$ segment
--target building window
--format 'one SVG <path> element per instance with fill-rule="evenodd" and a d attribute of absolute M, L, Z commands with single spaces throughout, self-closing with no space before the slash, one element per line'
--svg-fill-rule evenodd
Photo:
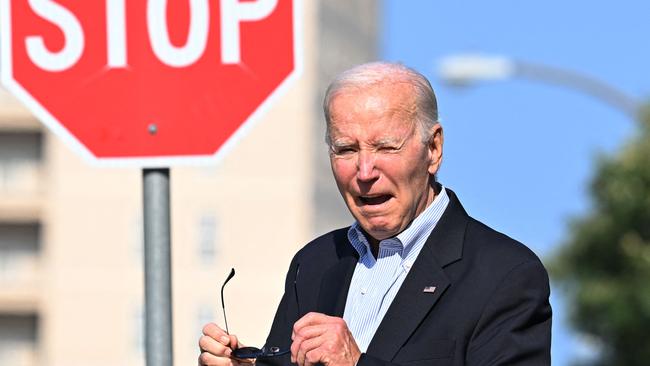
<path fill-rule="evenodd" d="M 14 193 L 18 192 L 33 193 L 39 190 L 40 174 L 43 157 L 42 144 L 43 137 L 41 132 L 0 131 L 0 192 L 9 192 Z"/>
<path fill-rule="evenodd" d="M 37 223 L 0 223 L 0 282 L 8 283 L 16 283 L 27 284 L 35 280 L 37 270 L 40 247 L 40 225 Z"/>
<path fill-rule="evenodd" d="M 218 222 L 215 216 L 210 214 L 205 214 L 201 216 L 198 225 L 198 255 L 201 262 L 206 266 L 213 265 L 218 253 L 217 241 L 218 229 Z"/>
<path fill-rule="evenodd" d="M 29 366 L 36 365 L 36 353 L 38 337 L 38 317 L 34 314 L 22 315 L 4 314 L 0 314 L 0 365 L 20 365 Z"/>

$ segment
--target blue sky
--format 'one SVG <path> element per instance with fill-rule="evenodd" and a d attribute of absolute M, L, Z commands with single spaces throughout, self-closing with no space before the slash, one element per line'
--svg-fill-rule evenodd
<path fill-rule="evenodd" d="M 589 211 L 590 203 L 588 187 L 597 156 L 613 153 L 635 132 L 635 123 L 626 115 L 596 99 L 574 90 L 522 79 L 483 83 L 471 88 L 455 89 L 442 84 L 435 67 L 442 56 L 461 53 L 476 53 L 507 56 L 521 60 L 564 68 L 595 77 L 635 97 L 650 97 L 650 50 L 648 46 L 650 1 L 517 1 L 513 0 L 467 1 L 383 0 L 381 55 L 383 59 L 402 62 L 419 70 L 429 77 L 438 95 L 440 114 L 446 137 L 444 161 L 440 181 L 456 191 L 469 213 L 493 227 L 527 244 L 542 257 L 548 257 L 567 237 L 569 219 Z M 566 308 L 558 291 L 553 291 L 552 302 L 554 306 L 553 365 L 569 365 L 571 359 L 589 354 L 580 338 L 570 331 L 564 319 Z"/>

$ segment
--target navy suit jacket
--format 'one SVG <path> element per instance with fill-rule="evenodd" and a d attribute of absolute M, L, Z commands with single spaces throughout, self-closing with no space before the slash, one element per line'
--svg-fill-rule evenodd
<path fill-rule="evenodd" d="M 537 256 L 522 244 L 490 228 L 468 216 L 454 193 L 447 188 L 450 202 L 439 222 L 430 235 L 379 326 L 366 352 L 360 358 L 358 366 L 375 365 L 550 365 L 551 309 L 549 302 L 549 286 L 547 273 Z M 292 260 L 286 279 L 284 295 L 279 305 L 266 345 L 290 347 L 293 323 L 307 313 L 314 311 L 342 318 L 349 286 L 359 256 L 347 240 L 347 229 L 339 229 L 315 239 L 299 251 Z M 258 359 L 258 364 L 289 365 L 290 361 L 288 355 L 269 359 Z M 433 286 L 436 290 L 424 292 L 424 288 Z"/>

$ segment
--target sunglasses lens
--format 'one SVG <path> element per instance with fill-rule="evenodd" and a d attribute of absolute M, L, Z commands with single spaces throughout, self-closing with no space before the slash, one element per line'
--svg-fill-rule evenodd
<path fill-rule="evenodd" d="M 256 358 L 263 354 L 263 351 L 258 348 L 254 347 L 244 347 L 236 349 L 232 352 L 232 356 L 242 359 L 251 358 Z"/>
<path fill-rule="evenodd" d="M 274 347 L 264 348 L 260 349 L 255 347 L 243 347 L 237 349 L 232 352 L 232 356 L 240 359 L 257 358 L 271 357 L 283 355 L 289 353 L 288 349 L 284 350 L 278 347 Z"/>

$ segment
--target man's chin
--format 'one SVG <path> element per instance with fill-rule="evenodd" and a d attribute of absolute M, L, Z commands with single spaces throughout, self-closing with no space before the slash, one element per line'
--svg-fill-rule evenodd
<path fill-rule="evenodd" d="M 366 222 L 359 221 L 364 231 L 373 238 L 379 241 L 396 236 L 398 234 L 398 230 L 389 225 L 383 224 L 374 224 L 371 222 L 366 221 Z"/>

